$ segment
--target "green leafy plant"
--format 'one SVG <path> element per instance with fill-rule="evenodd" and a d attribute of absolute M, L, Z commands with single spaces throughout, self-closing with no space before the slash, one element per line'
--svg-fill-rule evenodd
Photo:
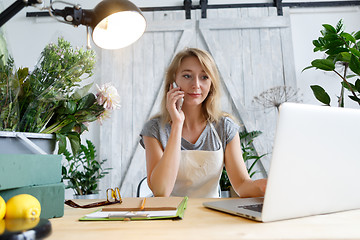
<path fill-rule="evenodd" d="M 66 150 L 63 153 L 66 159 L 66 164 L 62 166 L 62 175 L 64 180 L 70 180 L 66 188 L 70 188 L 73 189 L 76 195 L 84 195 L 97 193 L 98 181 L 106 175 L 111 168 L 107 168 L 103 169 L 102 166 L 107 160 L 98 161 L 96 158 L 96 150 L 94 144 L 90 140 L 86 140 L 87 146 L 83 145 L 80 146 L 80 150 L 76 154 L 72 154 Z"/>
<path fill-rule="evenodd" d="M 228 191 L 230 189 L 231 185 L 229 178 L 227 174 L 227 172 L 225 168 L 225 166 L 222 171 L 222 176 L 221 174 L 220 183 L 219 181 L 221 191 Z"/>
<path fill-rule="evenodd" d="M 0 65 L 2 64 L 3 66 L 6 62 L 4 61 L 6 61 L 8 57 L 8 53 L 7 44 L 5 37 L 4 38 L 3 28 L 0 28 L 0 56 L 5 55 L 3 56 L 6 56 L 1 59 L 0 57 Z"/>
<path fill-rule="evenodd" d="M 79 91 L 75 92 L 72 96 L 67 99 L 61 100 L 58 105 L 56 109 L 54 109 L 52 117 L 47 124 L 45 129 L 40 132 L 43 133 L 56 133 L 56 137 L 59 143 L 59 153 L 63 153 L 66 149 L 66 139 L 69 139 L 73 153 L 79 152 L 80 144 L 80 136 L 87 128 L 86 123 L 92 122 L 96 120 L 104 113 L 105 109 L 102 105 L 98 104 L 96 97 L 93 93 L 86 93 L 83 88 Z M 81 91 L 86 94 L 85 95 L 78 93 Z M 86 89 L 89 86 L 85 86 Z"/>
<path fill-rule="evenodd" d="M 245 132 L 240 132 L 240 139 L 242 139 L 241 143 L 242 155 L 245 163 L 252 161 L 251 165 L 248 168 L 248 172 L 251 178 L 252 177 L 259 171 L 254 171 L 253 169 L 256 164 L 260 159 L 266 155 L 267 154 L 263 154 L 259 156 L 253 146 L 253 142 L 255 138 L 262 134 L 262 132 L 260 131 L 255 131 L 247 132 L 243 131 Z"/>
<path fill-rule="evenodd" d="M 80 82 L 92 76 L 95 62 L 95 56 L 94 51 L 78 49 L 73 49 L 69 42 L 60 37 L 57 44 L 48 44 L 42 52 L 39 62 L 21 85 L 21 90 L 22 94 L 19 96 L 20 118 L 19 131 L 26 132 L 41 132 L 48 123 L 53 117 L 56 110 L 64 104 L 63 101 L 74 99 L 73 93 L 80 86 Z"/>
<path fill-rule="evenodd" d="M 314 48 L 314 52 L 320 51 L 321 52 L 325 52 L 327 58 L 323 59 L 316 59 L 311 62 L 311 66 L 306 67 L 303 71 L 310 68 L 314 68 L 326 71 L 333 71 L 341 80 L 341 87 L 340 96 L 338 96 L 338 107 L 344 107 L 344 91 L 347 90 L 350 92 L 349 98 L 360 105 L 360 50 L 359 52 L 360 44 L 360 31 L 349 33 L 345 32 L 342 20 L 340 20 L 335 27 L 328 24 L 323 24 L 323 30 L 321 30 L 321 37 L 313 41 Z M 311 88 L 316 98 L 324 104 L 330 106 L 331 99 L 328 93 L 320 85 L 312 85 Z M 354 82 L 349 81 L 353 78 L 355 78 Z"/>
<path fill-rule="evenodd" d="M 264 154 L 259 156 L 255 150 L 253 146 L 253 142 L 255 138 L 262 134 L 262 132 L 260 131 L 254 131 L 248 132 L 244 131 L 239 133 L 240 139 L 242 152 L 242 156 L 245 163 L 252 161 L 251 165 L 247 169 L 250 176 L 251 177 L 252 177 L 259 171 L 253 171 L 254 167 L 259 160 L 267 154 Z M 224 166 L 223 171 L 220 180 L 220 187 L 222 191 L 230 190 L 231 184 L 226 171 L 225 167 Z"/>
<path fill-rule="evenodd" d="M 25 77 L 27 74 L 28 69 L 19 69 L 16 73 L 14 70 L 14 60 L 10 57 L 5 61 L 5 65 L 2 60 L 3 54 L 0 58 L 0 129 L 8 131 L 15 131 L 18 125 L 19 109 L 17 98 L 19 94 L 20 86 L 20 82 L 24 79 L 19 79 L 23 74 L 20 73 L 26 72 Z"/>
<path fill-rule="evenodd" d="M 6 65 L 0 65 L 0 107 L 1 111 L 0 120 L 0 130 L 5 131 L 11 131 L 45 133 L 49 134 L 54 133 L 59 144 L 59 155 L 66 150 L 67 138 L 71 145 L 72 152 L 75 154 L 80 150 L 81 141 L 80 136 L 87 128 L 87 124 L 96 120 L 100 120 L 104 117 L 109 115 L 109 111 L 118 107 L 119 97 L 116 89 L 108 84 L 98 87 L 98 91 L 95 95 L 89 91 L 93 83 L 80 87 L 82 81 L 92 76 L 95 62 L 95 53 L 90 50 L 84 50 L 80 48 L 74 49 L 71 44 L 62 38 L 59 38 L 57 44 L 48 44 L 43 50 L 39 61 L 32 72 L 29 72 L 28 68 L 21 68 L 15 72 L 13 59 L 10 57 Z"/>

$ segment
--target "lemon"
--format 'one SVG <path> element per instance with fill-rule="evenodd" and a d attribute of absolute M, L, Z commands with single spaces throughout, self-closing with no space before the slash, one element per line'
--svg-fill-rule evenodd
<path fill-rule="evenodd" d="M 6 204 L 4 199 L 0 196 L 0 221 L 4 218 L 6 211 Z"/>
<path fill-rule="evenodd" d="M 20 194 L 15 196 L 14 196 L 7 201 L 6 205 L 6 218 L 39 218 L 41 211 L 41 207 L 40 203 L 34 196 L 27 194 Z"/>
<path fill-rule="evenodd" d="M 24 231 L 30 229 L 31 229 L 37 226 L 40 220 L 40 218 L 15 218 L 11 219 L 6 219 L 6 230 L 12 232 Z"/>
<path fill-rule="evenodd" d="M 0 236 L 3 232 L 4 234 L 5 228 L 5 220 L 3 219 L 1 220 L 0 221 Z"/>

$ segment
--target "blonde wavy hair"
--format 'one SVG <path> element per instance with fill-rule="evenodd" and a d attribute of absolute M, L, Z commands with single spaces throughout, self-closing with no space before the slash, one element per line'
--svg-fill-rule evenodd
<path fill-rule="evenodd" d="M 166 71 L 164 88 L 160 114 L 163 123 L 167 123 L 171 122 L 170 115 L 166 107 L 166 97 L 171 85 L 175 80 L 176 74 L 181 64 L 182 60 L 188 57 L 196 57 L 199 61 L 202 67 L 211 80 L 211 84 L 209 93 L 207 97 L 202 104 L 203 115 L 208 121 L 213 122 L 218 122 L 222 116 L 227 115 L 220 110 L 221 85 L 220 80 L 220 76 L 214 60 L 212 56 L 206 51 L 196 48 L 187 48 L 182 51 L 178 52 L 174 58 Z"/>

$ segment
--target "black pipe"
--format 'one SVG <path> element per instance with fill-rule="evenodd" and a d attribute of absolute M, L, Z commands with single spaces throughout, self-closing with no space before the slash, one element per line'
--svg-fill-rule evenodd
<path fill-rule="evenodd" d="M 317 2 L 291 2 L 287 3 L 282 1 L 282 7 L 304 7 L 302 8 L 309 7 L 328 7 L 351 6 L 360 6 L 360 0 L 353 1 L 339 1 Z M 207 9 L 214 9 L 235 8 L 242 8 L 265 7 L 275 7 L 275 3 L 246 3 L 242 4 L 222 4 L 206 5 Z M 148 7 L 140 8 L 140 10 L 144 12 L 159 11 L 168 11 L 185 10 L 184 6 L 166 6 L 164 7 Z M 28 12 L 26 15 L 27 17 L 44 16 L 49 16 L 49 12 Z M 195 6 L 191 6 L 191 10 L 201 9 L 200 4 Z"/>
<path fill-rule="evenodd" d="M 15 2 L 1 13 L 0 16 L 0 27 L 4 24 L 20 11 L 26 6 L 24 2 L 22 0 L 18 0 Z"/>
<path fill-rule="evenodd" d="M 283 7 L 330 7 L 349 6 L 356 6 L 360 5 L 360 1 L 358 0 L 354 1 L 338 1 L 320 2 L 302 2 L 282 3 Z"/>
<path fill-rule="evenodd" d="M 0 27 L 3 25 L 20 11 L 26 6 L 32 5 L 38 3 L 40 3 L 40 1 L 36 0 L 31 0 L 27 1 L 21 0 L 16 0 L 16 1 L 2 12 L 0 14 Z"/>

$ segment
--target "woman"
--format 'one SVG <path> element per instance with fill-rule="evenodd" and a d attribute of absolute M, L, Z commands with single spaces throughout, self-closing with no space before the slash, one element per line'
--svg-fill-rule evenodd
<path fill-rule="evenodd" d="M 214 61 L 210 54 L 205 51 L 194 48 L 189 48 L 177 54 L 170 65 L 166 74 L 164 96 L 162 102 L 161 114 L 146 123 L 140 135 L 140 142 L 145 149 L 146 153 L 147 179 L 150 188 L 155 196 L 168 196 L 211 197 L 219 197 L 218 185 L 224 163 L 229 177 L 235 191 L 242 197 L 250 197 L 263 196 L 265 191 L 266 179 L 251 180 L 243 160 L 238 132 L 239 128 L 228 115 L 220 111 L 220 77 Z M 176 103 L 183 98 L 182 108 L 178 109 Z M 173 87 L 174 81 L 178 87 Z"/>

